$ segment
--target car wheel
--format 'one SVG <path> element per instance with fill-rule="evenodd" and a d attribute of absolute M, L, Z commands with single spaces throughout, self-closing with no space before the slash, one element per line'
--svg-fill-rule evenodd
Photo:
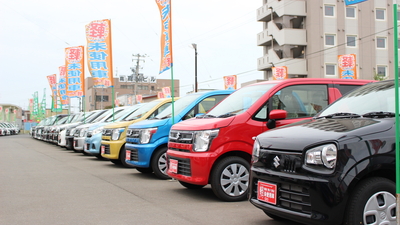
<path fill-rule="evenodd" d="M 388 179 L 380 177 L 374 177 L 363 181 L 355 187 L 351 195 L 345 217 L 345 224 L 391 224 L 396 225 L 396 210 L 395 183 Z"/>
<path fill-rule="evenodd" d="M 100 154 L 98 154 L 94 156 L 96 157 L 96 158 L 100 160 L 104 160 L 105 158 Z"/>
<path fill-rule="evenodd" d="M 109 160 L 116 165 L 121 165 L 121 161 L 119 159 L 117 160 Z"/>
<path fill-rule="evenodd" d="M 247 199 L 248 188 L 249 184 L 249 170 L 250 166 L 248 162 L 244 159 L 240 157 L 233 156 L 223 159 L 216 165 L 211 174 L 211 184 L 214 194 L 222 200 L 231 202 L 234 201 L 242 201 Z"/>
<path fill-rule="evenodd" d="M 167 179 L 171 178 L 167 175 L 167 164 L 166 155 L 167 149 L 166 147 L 162 147 L 155 152 L 151 160 L 151 168 L 152 168 L 154 173 L 158 178 L 163 179 Z"/>
<path fill-rule="evenodd" d="M 148 174 L 146 173 L 152 173 L 153 172 L 152 168 L 148 168 L 136 167 L 136 170 L 142 173 Z"/>
<path fill-rule="evenodd" d="M 200 189 L 204 187 L 206 185 L 197 185 L 181 181 L 179 181 L 180 184 L 185 187 L 189 189 Z"/>

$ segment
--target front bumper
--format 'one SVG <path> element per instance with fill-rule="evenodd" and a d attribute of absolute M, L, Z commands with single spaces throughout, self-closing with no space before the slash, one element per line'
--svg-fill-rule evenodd
<path fill-rule="evenodd" d="M 126 153 L 126 163 L 130 165 L 137 166 L 135 167 L 149 168 L 150 166 L 151 157 L 154 151 L 157 147 L 158 145 L 152 144 L 154 143 L 146 144 L 131 144 L 127 143 L 125 147 L 126 151 L 130 151 L 130 154 Z"/>
<path fill-rule="evenodd" d="M 89 138 L 90 137 L 85 138 L 84 145 L 84 152 L 85 152 L 92 155 L 100 155 L 100 150 L 101 140 L 102 134 L 100 133 L 94 135 Z"/>
<path fill-rule="evenodd" d="M 176 151 L 172 150 L 168 150 L 167 153 L 168 166 L 170 165 L 170 159 L 178 161 L 177 173 L 171 172 L 169 168 L 168 168 L 167 173 L 170 177 L 181 181 L 193 184 L 200 185 L 207 185 L 209 180 L 209 176 L 213 162 L 214 162 L 216 157 L 210 152 L 201 152 L 197 153 Z"/>
<path fill-rule="evenodd" d="M 249 192 L 249 201 L 255 206 L 270 214 L 307 224 L 322 224 L 326 225 L 341 224 L 343 219 L 342 216 L 346 207 L 347 198 L 342 187 L 338 186 L 341 185 L 328 179 L 307 175 L 300 175 L 292 174 L 288 175 L 282 172 L 274 171 L 263 168 L 256 168 L 252 167 Z M 277 189 L 276 194 L 276 204 L 272 204 L 259 200 L 258 191 L 258 183 L 261 182 L 276 185 Z"/>
<path fill-rule="evenodd" d="M 101 156 L 105 158 L 112 159 L 119 159 L 119 156 L 121 148 L 123 147 L 125 143 L 125 139 L 122 140 L 110 141 L 101 140 L 101 148 L 104 148 L 104 152 L 101 152 Z M 102 149 L 99 150 L 102 151 Z M 102 147 L 103 146 L 105 147 Z"/>
<path fill-rule="evenodd" d="M 74 143 L 74 149 L 80 151 L 84 149 L 84 147 L 85 137 L 74 137 L 73 141 Z"/>

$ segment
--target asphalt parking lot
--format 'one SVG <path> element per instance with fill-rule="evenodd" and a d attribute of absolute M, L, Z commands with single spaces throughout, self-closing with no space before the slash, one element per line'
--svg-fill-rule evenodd
<path fill-rule="evenodd" d="M 271 219 L 248 202 L 221 202 L 212 192 L 211 188 L 207 186 L 200 190 L 190 190 L 183 187 L 176 181 L 170 180 L 159 180 L 152 174 L 142 174 L 131 168 L 119 167 L 106 160 L 101 160 L 65 149 L 55 145 L 34 139 L 27 134 L 22 134 L 11 136 L 0 136 L 0 224 L 146 224 L 214 224 L 293 225 L 297 224 L 286 221 L 279 222 Z"/>

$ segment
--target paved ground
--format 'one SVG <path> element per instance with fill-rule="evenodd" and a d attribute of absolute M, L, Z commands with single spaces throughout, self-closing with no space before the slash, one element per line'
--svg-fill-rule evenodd
<path fill-rule="evenodd" d="M 295 223 L 273 221 L 260 210 L 256 208 L 247 201 L 234 203 L 222 202 L 214 196 L 209 186 L 199 190 L 190 190 L 182 187 L 178 182 L 169 180 L 160 180 L 151 174 L 142 174 L 133 169 L 128 169 L 116 166 L 110 162 L 64 149 L 57 146 L 34 139 L 26 134 L 11 136 L 0 136 L 0 225 L 15 224 L 21 225 L 28 224 L 163 224 L 211 224 L 290 225 Z"/>

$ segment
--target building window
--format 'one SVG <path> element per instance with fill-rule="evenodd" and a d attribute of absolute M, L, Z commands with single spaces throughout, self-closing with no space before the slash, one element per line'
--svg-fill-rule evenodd
<path fill-rule="evenodd" d="M 377 48 L 386 48 L 386 37 L 378 37 L 376 38 L 377 42 Z"/>
<path fill-rule="evenodd" d="M 387 66 L 385 66 L 379 65 L 378 67 L 377 65 L 377 70 L 376 72 L 378 76 L 385 77 L 387 76 L 387 71 L 386 73 L 387 69 Z"/>
<path fill-rule="evenodd" d="M 325 74 L 328 76 L 336 76 L 336 64 L 326 64 L 325 67 Z"/>
<path fill-rule="evenodd" d="M 349 35 L 346 37 L 347 39 L 346 43 L 347 47 L 356 47 L 356 36 L 354 35 Z"/>
<path fill-rule="evenodd" d="M 96 95 L 96 102 L 108 102 L 109 100 L 109 96 L 103 96 L 105 95 L 102 96 L 100 95 Z"/>
<path fill-rule="evenodd" d="M 154 91 L 155 90 L 155 86 L 151 86 L 151 91 Z"/>
<path fill-rule="evenodd" d="M 346 18 L 356 18 L 356 8 L 354 7 L 346 7 Z"/>
<path fill-rule="evenodd" d="M 134 89 L 134 85 L 121 85 L 120 88 L 123 89 Z"/>
<path fill-rule="evenodd" d="M 334 46 L 335 44 L 335 35 L 333 34 L 326 34 L 325 37 L 325 45 L 330 46 Z"/>
<path fill-rule="evenodd" d="M 385 9 L 376 9 L 376 13 L 375 13 L 377 21 L 378 20 L 385 20 Z"/>
<path fill-rule="evenodd" d="M 325 5 L 324 9 L 325 9 L 324 15 L 327 16 L 333 17 L 334 15 L 335 6 L 333 5 Z"/>

